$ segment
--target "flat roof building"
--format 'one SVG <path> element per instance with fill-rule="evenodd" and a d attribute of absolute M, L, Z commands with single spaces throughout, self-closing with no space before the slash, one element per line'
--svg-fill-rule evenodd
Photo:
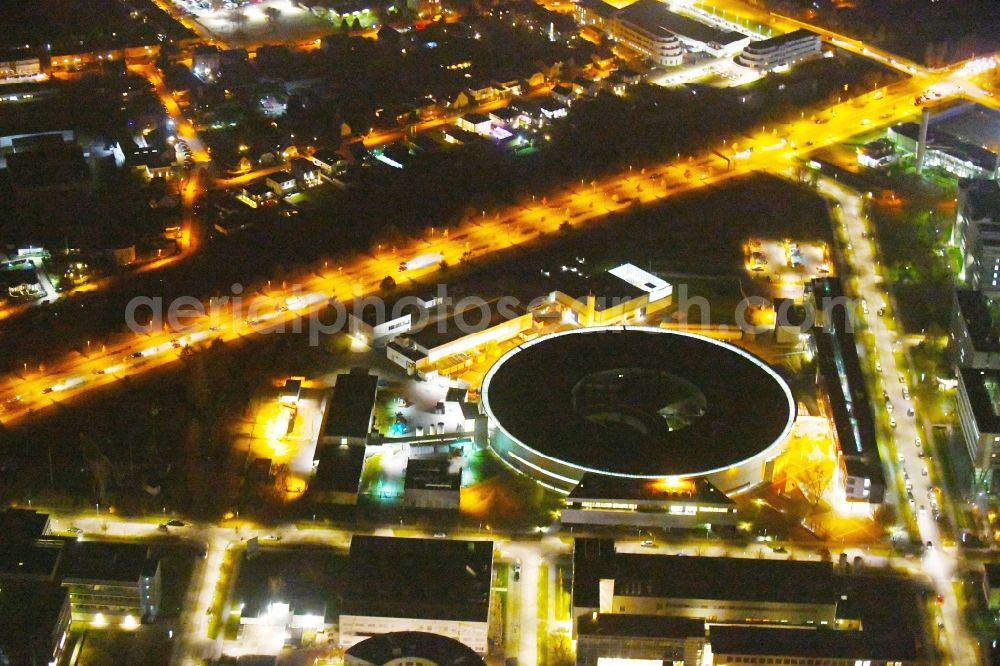
<path fill-rule="evenodd" d="M 577 618 L 595 612 L 634 615 L 659 615 L 725 622 L 787 623 L 808 625 L 835 624 L 837 598 L 832 563 L 814 562 L 741 558 L 694 557 L 621 553 L 615 551 L 613 541 L 577 539 L 574 552 L 573 615 Z"/>
<path fill-rule="evenodd" d="M 349 329 L 352 335 L 358 338 L 367 345 L 380 346 L 411 330 L 415 324 L 419 324 L 428 318 L 432 309 L 440 303 L 439 297 L 423 297 L 408 295 L 400 298 L 394 302 L 388 303 L 385 299 L 363 297 L 355 300 L 354 306 L 348 316 Z"/>
<path fill-rule="evenodd" d="M 591 26 L 603 31 L 613 18 L 616 12 L 616 8 L 603 0 L 575 0 L 574 16 L 578 24 L 585 26 Z"/>
<path fill-rule="evenodd" d="M 328 630 L 337 623 L 336 602 L 337 590 L 340 584 L 345 557 L 341 552 L 325 548 L 295 548 L 291 549 L 261 548 L 254 538 L 241 559 L 238 576 L 231 592 L 230 612 L 238 613 L 242 638 L 253 640 L 260 636 L 283 637 L 286 645 L 301 645 L 304 632 Z"/>
<path fill-rule="evenodd" d="M 17 152 L 7 155 L 7 168 L 11 184 L 18 195 L 26 195 L 30 193 L 58 190 L 81 190 L 89 188 L 92 182 L 90 171 L 84 158 L 83 150 L 79 145 L 68 143 L 55 146 L 49 146 L 25 152 Z"/>
<path fill-rule="evenodd" d="M 332 444 L 316 448 L 315 474 L 309 487 L 311 497 L 315 502 L 352 505 L 357 503 L 358 496 L 365 458 L 365 446 L 338 445 Z"/>
<path fill-rule="evenodd" d="M 65 539 L 57 537 L 48 538 L 49 520 L 48 514 L 30 510 L 7 508 L 0 515 L 0 580 L 33 581 L 57 581 L 59 564 Z"/>
<path fill-rule="evenodd" d="M 404 631 L 380 634 L 366 639 L 349 648 L 344 655 L 344 666 L 406 666 L 413 663 L 423 666 L 485 666 L 485 661 L 475 651 L 458 641 L 448 637 L 427 632 L 413 631 Z"/>
<path fill-rule="evenodd" d="M 986 179 L 995 180 L 998 175 L 998 155 L 994 150 L 965 140 L 940 127 L 935 127 L 933 119 L 927 131 L 927 146 L 923 165 L 939 167 L 961 178 Z M 912 122 L 904 122 L 891 126 L 887 131 L 887 136 L 901 150 L 916 155 L 920 134 L 920 123 Z"/>
<path fill-rule="evenodd" d="M 789 33 L 750 43 L 743 48 L 742 53 L 735 59 L 739 64 L 756 69 L 768 71 L 776 68 L 790 65 L 805 59 L 817 56 L 821 53 L 821 39 L 819 34 L 805 29 L 800 29 Z"/>
<path fill-rule="evenodd" d="M 956 218 L 951 241 L 958 247 L 962 260 L 962 275 L 969 289 L 993 292 L 1000 292 L 1000 181 L 985 179 L 961 179 L 958 184 Z"/>
<path fill-rule="evenodd" d="M 922 662 L 918 657 L 917 648 L 912 636 L 868 631 L 840 631 L 824 628 L 793 628 L 710 625 L 709 636 L 714 665 L 743 664 L 772 664 L 821 663 L 825 666 L 915 666 Z"/>
<path fill-rule="evenodd" d="M 411 374 L 416 374 L 423 378 L 451 374 L 471 365 L 475 356 L 491 345 L 496 345 L 521 335 L 530 335 L 534 326 L 533 315 L 519 304 L 508 304 L 498 299 L 473 306 L 457 309 L 438 319 L 426 322 L 418 329 L 401 336 L 387 347 L 387 358 L 404 368 Z"/>
<path fill-rule="evenodd" d="M 697 619 L 656 615 L 631 615 L 595 613 L 581 616 L 577 623 L 577 666 L 597 666 L 613 660 L 636 660 L 635 663 L 652 662 L 690 666 L 700 666 L 705 645 L 706 630 L 704 621 Z"/>
<path fill-rule="evenodd" d="M 59 570 L 62 583 L 69 592 L 74 620 L 91 620 L 99 615 L 109 618 L 113 616 L 124 618 L 130 616 L 136 622 L 153 622 L 160 611 L 161 591 L 161 569 L 159 559 L 154 556 L 149 546 L 143 544 L 89 541 L 71 541 L 66 544 Z"/>
<path fill-rule="evenodd" d="M 330 393 L 320 439 L 320 444 L 351 445 L 366 445 L 371 434 L 378 381 L 378 376 L 369 374 L 365 368 L 354 368 L 349 373 L 337 375 L 335 384 Z"/>
<path fill-rule="evenodd" d="M 32 583 L 3 581 L 0 585 L 0 664 L 15 666 L 39 666 L 59 663 L 67 641 L 71 620 L 69 597 L 65 588 L 51 582 L 36 582 Z"/>
<path fill-rule="evenodd" d="M 974 490 L 994 493 L 997 489 L 997 471 L 1000 466 L 1000 370 L 988 369 L 960 368 L 958 374 L 958 389 L 956 403 L 962 433 L 974 470 Z"/>
<path fill-rule="evenodd" d="M 735 503 L 707 481 L 700 478 L 669 483 L 664 481 L 615 477 L 589 473 L 585 473 L 578 484 L 568 495 L 560 519 L 563 524 L 609 525 L 613 526 L 628 525 L 637 527 L 666 529 L 679 528 L 711 528 L 736 525 L 738 515 Z"/>
<path fill-rule="evenodd" d="M 160 571 L 159 560 L 147 545 L 131 543 L 87 541 L 47 535 L 49 515 L 33 511 L 8 509 L 0 515 L 0 580 L 4 585 L 9 582 L 34 583 L 51 582 L 62 585 L 68 592 L 74 620 L 91 620 L 99 614 L 108 620 L 130 616 L 135 623 L 155 621 L 160 609 Z"/>
<path fill-rule="evenodd" d="M 555 279 L 556 287 L 549 295 L 550 300 L 568 310 L 568 315 L 573 322 L 586 326 L 627 323 L 664 309 L 672 303 L 673 286 L 663 279 L 630 263 L 625 263 L 593 276 L 580 276 L 571 272 L 563 272 Z"/>
<path fill-rule="evenodd" d="M 868 168 L 879 168 L 894 162 L 897 156 L 895 145 L 888 139 L 883 137 L 867 143 L 857 148 L 856 157 L 859 164 Z"/>
<path fill-rule="evenodd" d="M 838 449 L 840 469 L 847 501 L 873 505 L 883 503 L 885 495 L 885 479 L 877 444 L 874 416 L 853 330 L 849 305 L 845 298 L 839 277 L 813 279 L 807 290 L 808 301 L 818 325 L 812 330 L 812 338 L 817 360 L 817 383 L 822 386 L 826 412 L 833 421 L 835 438 Z"/>
<path fill-rule="evenodd" d="M 671 11 L 668 5 L 658 0 L 638 0 L 619 11 L 615 18 L 630 29 L 643 32 L 649 35 L 672 34 L 687 48 L 694 51 L 702 51 L 718 57 L 739 52 L 745 45 L 750 43 L 750 38 L 738 32 L 722 30 L 707 24 Z"/>
<path fill-rule="evenodd" d="M 612 39 L 646 58 L 658 66 L 669 67 L 682 65 L 685 51 L 684 46 L 678 36 L 662 24 L 669 10 L 662 4 L 654 0 L 639 0 L 628 8 L 632 10 L 628 15 L 623 15 L 626 10 L 616 13 L 607 25 L 607 31 Z"/>
<path fill-rule="evenodd" d="M 365 536 L 355 535 L 351 541 L 346 588 L 343 594 L 340 616 L 341 645 L 347 649 L 369 636 L 398 631 L 426 631 L 458 640 L 479 654 L 486 654 L 493 558 L 493 542 Z"/>
<path fill-rule="evenodd" d="M 28 509 L 6 508 L 0 515 L 0 532 L 3 536 L 5 543 L 25 542 L 42 538 L 49 533 L 50 518 L 48 514 Z"/>
<path fill-rule="evenodd" d="M 950 350 L 953 362 L 956 367 L 984 369 L 1000 369 L 1000 323 L 994 319 L 994 312 L 1000 313 L 1000 305 L 995 298 L 984 292 L 961 289 L 955 291 L 950 328 Z"/>
<path fill-rule="evenodd" d="M 435 458 L 410 458 L 407 462 L 404 485 L 404 506 L 409 508 L 426 509 L 458 510 L 460 503 L 461 480 L 462 470 L 461 464 L 462 458 L 437 457 Z"/>

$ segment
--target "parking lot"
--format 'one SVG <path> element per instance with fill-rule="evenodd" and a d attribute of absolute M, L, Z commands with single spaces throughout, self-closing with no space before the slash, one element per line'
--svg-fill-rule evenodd
<path fill-rule="evenodd" d="M 834 275 L 834 271 L 829 252 L 829 246 L 823 241 L 809 242 L 786 239 L 779 240 L 751 238 L 744 246 L 744 261 L 747 272 L 754 278 L 770 283 L 775 297 L 791 298 L 798 300 L 802 298 L 805 284 L 812 279 Z"/>
<path fill-rule="evenodd" d="M 237 36 L 241 40 L 293 41 L 317 36 L 317 32 L 330 27 L 327 23 L 291 0 L 227 0 L 216 9 L 206 0 L 174 0 L 175 4 L 205 29 L 219 39 L 230 40 Z M 270 17 L 271 10 L 277 10 Z"/>

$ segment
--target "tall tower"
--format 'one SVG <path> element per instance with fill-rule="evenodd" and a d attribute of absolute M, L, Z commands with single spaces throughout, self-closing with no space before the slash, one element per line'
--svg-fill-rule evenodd
<path fill-rule="evenodd" d="M 930 117 L 930 109 L 927 107 L 923 107 L 916 152 L 915 163 L 917 175 L 921 174 L 926 153 L 927 136 Z"/>

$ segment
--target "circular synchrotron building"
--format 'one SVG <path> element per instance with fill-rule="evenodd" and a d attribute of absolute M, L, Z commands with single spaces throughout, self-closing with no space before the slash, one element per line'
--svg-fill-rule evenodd
<path fill-rule="evenodd" d="M 703 478 L 727 494 L 770 479 L 774 459 L 783 451 L 796 415 L 796 405 L 787 383 L 761 359 L 733 345 L 690 333 L 646 327 L 609 326 L 576 329 L 540 337 L 508 351 L 488 371 L 481 390 L 481 403 L 490 420 L 490 446 L 506 463 L 545 486 L 568 493 L 586 473 L 626 478 L 676 481 Z"/>

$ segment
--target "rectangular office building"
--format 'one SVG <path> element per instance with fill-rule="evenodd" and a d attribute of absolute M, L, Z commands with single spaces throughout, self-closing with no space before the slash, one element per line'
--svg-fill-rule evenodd
<path fill-rule="evenodd" d="M 348 648 L 372 635 L 402 631 L 422 631 L 440 634 L 458 640 L 480 654 L 486 654 L 493 558 L 493 542 L 363 536 L 352 537 L 348 568 L 339 621 L 341 647 Z"/>

